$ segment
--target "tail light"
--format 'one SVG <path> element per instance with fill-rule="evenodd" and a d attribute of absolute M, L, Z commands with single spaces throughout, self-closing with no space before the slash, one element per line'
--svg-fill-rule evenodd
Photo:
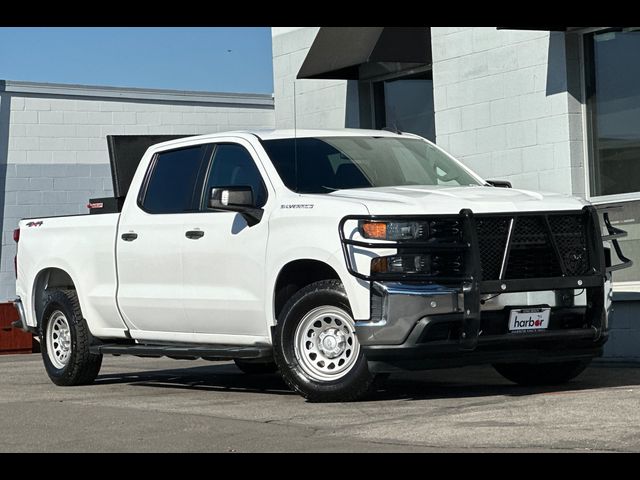
<path fill-rule="evenodd" d="M 20 229 L 18 228 L 13 230 L 13 238 L 16 243 L 18 243 L 20 238 Z M 16 278 L 17 278 L 17 250 L 14 259 L 14 266 Z"/>

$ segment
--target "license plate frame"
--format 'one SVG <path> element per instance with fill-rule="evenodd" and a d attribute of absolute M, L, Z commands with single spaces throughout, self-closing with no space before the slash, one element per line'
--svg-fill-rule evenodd
<path fill-rule="evenodd" d="M 548 331 L 551 309 L 550 307 L 529 307 L 527 308 L 517 308 L 511 309 L 509 313 L 508 328 L 509 333 L 527 333 L 544 331 Z"/>

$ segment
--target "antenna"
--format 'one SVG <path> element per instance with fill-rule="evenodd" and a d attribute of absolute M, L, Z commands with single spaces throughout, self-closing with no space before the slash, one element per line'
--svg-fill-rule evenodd
<path fill-rule="evenodd" d="M 296 192 L 298 189 L 298 167 L 297 144 L 297 119 L 296 96 L 296 80 L 294 77 L 293 82 L 293 104 L 294 116 L 293 120 L 294 130 L 294 169 Z"/>

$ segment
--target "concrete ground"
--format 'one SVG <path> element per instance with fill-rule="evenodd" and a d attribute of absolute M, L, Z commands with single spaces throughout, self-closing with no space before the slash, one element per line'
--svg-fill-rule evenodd
<path fill-rule="evenodd" d="M 288 390 L 277 375 L 254 376 L 241 373 L 233 364 L 106 356 L 101 373 L 93 386 L 58 388 L 46 376 L 39 354 L 0 357 L 0 451 L 38 451 L 131 452 L 161 451 L 264 452 L 330 452 L 561 451 L 640 451 L 640 367 L 595 365 L 570 384 L 555 388 L 525 388 L 512 385 L 487 366 L 394 375 L 367 401 L 339 404 L 311 404 Z"/>

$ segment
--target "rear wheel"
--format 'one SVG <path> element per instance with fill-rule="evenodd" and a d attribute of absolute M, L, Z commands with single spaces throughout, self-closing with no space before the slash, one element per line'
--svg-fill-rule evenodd
<path fill-rule="evenodd" d="M 234 361 L 237 367 L 243 372 L 247 374 L 268 374 L 277 372 L 278 368 L 274 362 L 261 362 L 261 363 L 245 361 L 245 360 L 236 359 Z"/>
<path fill-rule="evenodd" d="M 58 290 L 52 292 L 47 299 L 44 310 L 41 325 L 41 352 L 47 374 L 54 383 L 61 386 L 67 386 L 87 384 L 93 382 L 97 376 L 101 367 L 102 355 L 90 353 L 89 348 L 91 340 L 91 335 L 81 312 L 76 292 L 72 290 Z"/>
<path fill-rule="evenodd" d="M 336 280 L 316 282 L 298 291 L 287 303 L 284 307 L 274 331 L 274 354 L 276 362 L 285 381 L 289 386 L 311 401 L 322 402 L 352 401 L 360 398 L 366 394 L 372 386 L 374 377 L 369 371 L 366 359 L 361 351 L 349 303 L 342 284 Z"/>
<path fill-rule="evenodd" d="M 494 368 L 505 378 L 517 384 L 528 386 L 551 385 L 557 385 L 565 383 L 573 379 L 583 372 L 592 360 L 580 360 L 575 361 L 551 363 L 533 364 L 522 363 L 504 364 L 493 364 Z"/>

